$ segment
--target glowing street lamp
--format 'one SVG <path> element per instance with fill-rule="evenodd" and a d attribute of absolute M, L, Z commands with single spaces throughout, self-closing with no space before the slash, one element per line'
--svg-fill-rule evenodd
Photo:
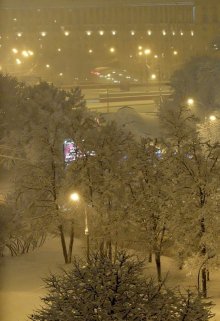
<path fill-rule="evenodd" d="M 92 32 L 89 30 L 85 32 L 87 33 L 86 34 L 89 36 L 91 36 Z"/>
<path fill-rule="evenodd" d="M 93 50 L 91 49 L 90 48 L 88 52 L 91 54 L 93 53 Z"/>
<path fill-rule="evenodd" d="M 18 50 L 15 48 L 13 48 L 12 51 L 15 55 L 16 54 L 18 53 Z"/>
<path fill-rule="evenodd" d="M 152 74 L 151 77 L 152 80 L 155 80 L 156 78 L 156 74 Z"/>
<path fill-rule="evenodd" d="M 22 63 L 20 59 L 17 58 L 16 60 L 16 64 L 19 65 Z"/>
<path fill-rule="evenodd" d="M 115 49 L 116 48 L 112 47 L 109 49 L 111 53 L 114 53 L 115 51 Z"/>
<path fill-rule="evenodd" d="M 22 32 L 18 32 L 17 35 L 18 37 L 22 37 Z"/>
<path fill-rule="evenodd" d="M 194 99 L 192 98 L 188 98 L 187 101 L 187 105 L 189 106 L 193 106 L 194 104 Z"/>
<path fill-rule="evenodd" d="M 173 53 L 173 55 L 178 55 L 178 51 L 174 50 Z"/>
<path fill-rule="evenodd" d="M 145 49 L 144 52 L 145 55 L 147 55 L 151 54 L 151 49 Z"/>
<path fill-rule="evenodd" d="M 48 64 L 46 64 L 46 68 L 50 68 L 50 65 Z"/>
<path fill-rule="evenodd" d="M 64 35 L 67 36 L 71 35 L 70 34 L 70 32 L 66 30 L 65 32 L 64 30 Z"/>
<path fill-rule="evenodd" d="M 100 30 L 99 33 L 99 35 L 103 36 L 104 35 L 104 31 L 102 30 Z"/>
<path fill-rule="evenodd" d="M 40 33 L 42 37 L 44 37 L 48 34 L 44 31 L 43 31 Z"/>
<path fill-rule="evenodd" d="M 25 50 L 22 51 L 22 56 L 24 57 L 28 57 L 29 55 L 27 51 Z"/>
<path fill-rule="evenodd" d="M 209 118 L 210 121 L 216 121 L 217 117 L 214 115 L 210 115 Z"/>

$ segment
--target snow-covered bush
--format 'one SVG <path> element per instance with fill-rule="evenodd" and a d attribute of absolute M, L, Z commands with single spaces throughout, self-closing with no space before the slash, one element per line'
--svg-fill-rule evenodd
<path fill-rule="evenodd" d="M 177 293 L 162 286 L 158 286 L 152 279 L 147 279 L 143 276 L 144 262 L 128 255 L 123 251 L 118 253 L 117 258 L 114 263 L 107 257 L 98 253 L 94 253 L 91 257 L 89 264 L 75 260 L 72 269 L 59 276 L 54 275 L 50 275 L 45 281 L 49 293 L 43 298 L 44 306 L 28 318 L 33 321 L 93 321 L 97 320 L 108 321 L 112 320 L 117 321 L 125 320 L 174 321 L 204 321 L 210 319 L 210 304 L 204 303 L 199 296 L 193 294 L 189 291 L 184 295 Z"/>

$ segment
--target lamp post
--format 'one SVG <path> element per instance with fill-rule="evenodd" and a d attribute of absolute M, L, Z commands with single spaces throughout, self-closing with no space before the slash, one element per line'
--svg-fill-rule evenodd
<path fill-rule="evenodd" d="M 90 254 L 90 250 L 89 233 L 88 218 L 88 214 L 86 205 L 84 205 L 85 224 L 85 231 L 84 229 L 86 240 L 86 251 L 87 263 L 89 262 Z M 73 201 L 78 201 L 76 202 L 80 201 L 80 197 L 78 193 L 75 192 L 70 195 L 70 199 Z"/>

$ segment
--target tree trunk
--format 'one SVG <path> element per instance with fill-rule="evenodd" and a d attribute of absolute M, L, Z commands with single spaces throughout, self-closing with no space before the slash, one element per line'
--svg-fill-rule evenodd
<path fill-rule="evenodd" d="M 204 298 L 207 298 L 207 278 L 206 267 L 204 266 L 201 271 L 202 281 L 202 294 Z"/>
<path fill-rule="evenodd" d="M 184 262 L 184 258 L 183 253 L 184 252 L 180 251 L 178 253 L 178 264 L 179 270 L 182 270 L 183 268 Z"/>
<path fill-rule="evenodd" d="M 100 250 L 100 255 L 103 256 L 104 256 L 104 241 L 103 239 L 100 243 L 100 248 L 99 246 Z"/>
<path fill-rule="evenodd" d="M 66 264 L 68 263 L 68 257 L 66 245 L 65 238 L 63 231 L 63 229 L 62 225 L 59 226 L 60 236 L 61 242 L 63 254 L 64 259 Z"/>
<path fill-rule="evenodd" d="M 71 225 L 70 236 L 69 246 L 68 255 L 68 263 L 71 263 L 72 259 L 72 254 L 74 239 L 74 223 L 75 222 L 71 221 Z"/>
<path fill-rule="evenodd" d="M 161 280 L 161 256 L 159 251 L 155 252 L 155 260 L 157 272 L 157 274 L 158 281 L 160 284 Z"/>
<path fill-rule="evenodd" d="M 210 273 L 208 268 L 207 271 L 207 281 L 210 281 Z"/>
<path fill-rule="evenodd" d="M 148 262 L 151 263 L 152 261 L 152 250 L 150 250 L 149 253 L 148 258 Z"/>
<path fill-rule="evenodd" d="M 116 262 L 118 249 L 118 245 L 117 240 L 115 244 L 114 258 L 114 264 Z"/>
<path fill-rule="evenodd" d="M 108 242 L 108 256 L 111 261 L 112 261 L 112 245 L 111 238 Z"/>

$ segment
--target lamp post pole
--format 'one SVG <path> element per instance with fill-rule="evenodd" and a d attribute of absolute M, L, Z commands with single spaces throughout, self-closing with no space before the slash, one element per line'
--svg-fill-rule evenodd
<path fill-rule="evenodd" d="M 87 208 L 85 205 L 85 229 L 86 245 L 86 251 L 87 263 L 89 262 L 90 256 L 90 250 L 89 235 L 88 219 L 88 215 Z"/>

